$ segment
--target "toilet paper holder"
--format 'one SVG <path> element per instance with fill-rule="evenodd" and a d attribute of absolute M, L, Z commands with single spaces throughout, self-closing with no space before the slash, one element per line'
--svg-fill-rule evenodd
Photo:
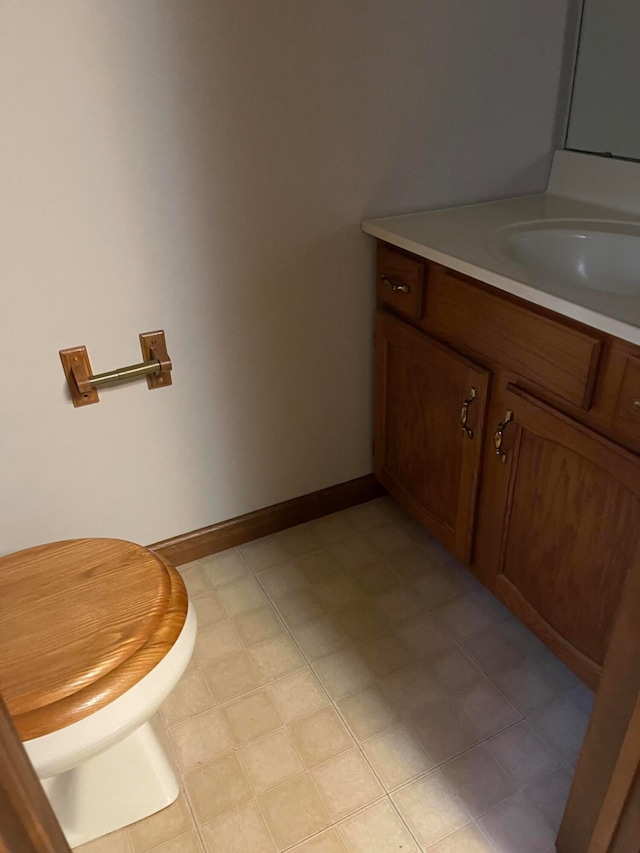
<path fill-rule="evenodd" d="M 159 330 L 140 334 L 139 338 L 144 362 L 126 366 L 100 374 L 93 374 L 86 346 L 73 347 L 61 350 L 59 352 L 74 408 L 99 402 L 98 387 L 146 376 L 148 388 L 153 389 L 172 385 L 172 364 L 167 352 L 164 331 Z"/>

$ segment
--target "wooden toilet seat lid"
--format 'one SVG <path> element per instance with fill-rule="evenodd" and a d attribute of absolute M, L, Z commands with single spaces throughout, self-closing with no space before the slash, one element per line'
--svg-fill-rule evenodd
<path fill-rule="evenodd" d="M 81 539 L 43 545 L 0 558 L 0 690 L 23 740 L 49 733 L 89 715 L 124 693 L 149 673 L 171 648 L 186 619 L 187 597 L 181 577 L 172 566 L 148 549 L 119 539 Z"/>

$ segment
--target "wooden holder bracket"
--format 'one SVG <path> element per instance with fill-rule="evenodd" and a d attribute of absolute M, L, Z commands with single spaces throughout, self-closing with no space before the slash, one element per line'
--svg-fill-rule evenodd
<path fill-rule="evenodd" d="M 153 389 L 172 385 L 172 364 L 167 352 L 163 329 L 157 331 L 139 334 L 140 344 L 144 360 L 142 363 L 121 368 L 102 374 L 93 375 L 86 346 L 82 346 L 65 349 L 59 352 L 74 408 L 99 402 L 97 387 L 133 379 L 144 375 L 147 379 L 148 388 Z"/>

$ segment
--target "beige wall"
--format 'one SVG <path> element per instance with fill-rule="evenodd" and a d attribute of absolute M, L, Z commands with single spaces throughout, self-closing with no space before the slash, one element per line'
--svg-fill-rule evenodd
<path fill-rule="evenodd" d="M 0 552 L 64 537 L 105 535 L 152 542 L 370 472 L 372 242 L 358 231 L 361 218 L 542 190 L 552 148 L 566 4 L 560 0 L 400 0 L 208 0 L 4 0 L 0 13 L 1 210 L 0 315 L 2 490 Z M 138 332 L 164 327 L 175 367 L 173 388 L 149 392 L 144 382 L 102 392 L 100 404 L 75 411 L 68 401 L 57 351 L 85 343 L 97 372 L 139 360 Z"/>

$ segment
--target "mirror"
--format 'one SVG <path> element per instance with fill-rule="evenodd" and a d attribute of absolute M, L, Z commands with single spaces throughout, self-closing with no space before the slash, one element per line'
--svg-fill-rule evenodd
<path fill-rule="evenodd" d="M 640 0 L 584 0 L 584 4 L 568 129 L 565 148 L 640 160 Z"/>

